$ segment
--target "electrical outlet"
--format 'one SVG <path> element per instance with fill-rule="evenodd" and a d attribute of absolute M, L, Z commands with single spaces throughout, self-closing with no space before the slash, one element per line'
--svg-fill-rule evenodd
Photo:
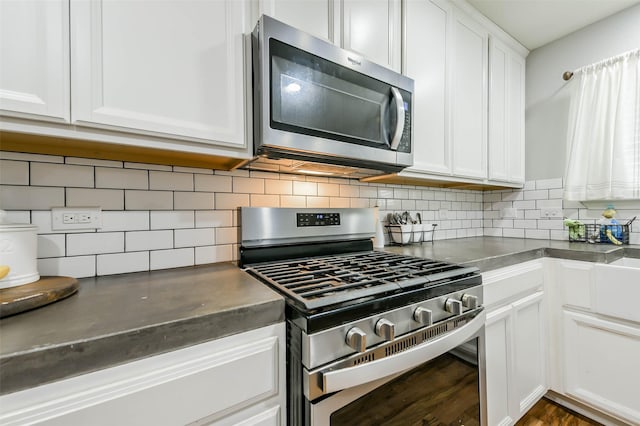
<path fill-rule="evenodd" d="M 443 209 L 439 210 L 439 217 L 441 220 L 449 218 L 448 217 L 448 210 L 446 209 Z"/>
<path fill-rule="evenodd" d="M 563 212 L 562 208 L 544 208 L 546 209 L 541 209 L 540 212 L 541 217 L 546 218 L 562 218 L 563 216 Z"/>
<path fill-rule="evenodd" d="M 102 227 L 101 207 L 74 207 L 72 208 L 51 208 L 52 218 L 52 229 L 61 231 L 65 230 L 98 229 Z"/>

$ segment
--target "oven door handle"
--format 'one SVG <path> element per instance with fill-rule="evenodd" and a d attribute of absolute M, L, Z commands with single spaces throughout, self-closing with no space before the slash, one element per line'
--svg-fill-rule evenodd
<path fill-rule="evenodd" d="M 402 95 L 399 90 L 395 87 L 391 87 L 391 91 L 394 99 L 396 103 L 396 126 L 390 145 L 390 150 L 396 151 L 399 145 L 404 131 L 405 121 L 405 117 L 406 111 L 404 107 L 404 101 Z"/>
<path fill-rule="evenodd" d="M 318 370 L 314 372 L 309 372 L 306 378 L 305 394 L 309 400 L 313 400 L 320 396 L 328 394 L 359 385 L 405 371 L 422 364 L 443 354 L 461 345 L 476 335 L 483 329 L 486 317 L 484 310 L 464 326 L 415 347 L 388 357 L 354 366 L 335 370 Z"/>

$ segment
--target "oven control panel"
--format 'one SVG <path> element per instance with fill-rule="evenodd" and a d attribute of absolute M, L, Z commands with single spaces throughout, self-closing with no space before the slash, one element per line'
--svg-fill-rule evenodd
<path fill-rule="evenodd" d="M 296 213 L 297 221 L 297 227 L 320 226 L 325 226 L 340 225 L 340 213 Z"/>

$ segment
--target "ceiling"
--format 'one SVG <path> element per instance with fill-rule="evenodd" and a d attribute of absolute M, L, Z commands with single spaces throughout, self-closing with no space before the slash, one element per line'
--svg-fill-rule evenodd
<path fill-rule="evenodd" d="M 526 47 L 531 50 L 563 37 L 577 30 L 640 2 L 640 0 L 466 0 L 472 5 Z"/>

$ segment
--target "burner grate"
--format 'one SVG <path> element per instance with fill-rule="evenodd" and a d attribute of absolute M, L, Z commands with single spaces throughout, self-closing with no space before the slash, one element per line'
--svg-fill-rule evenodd
<path fill-rule="evenodd" d="M 305 308 L 309 309 L 385 293 L 401 291 L 408 288 L 434 285 L 475 272 L 477 268 L 467 268 L 449 263 L 384 252 L 369 251 L 365 252 L 305 258 L 248 265 L 247 271 L 276 288 Z"/>

